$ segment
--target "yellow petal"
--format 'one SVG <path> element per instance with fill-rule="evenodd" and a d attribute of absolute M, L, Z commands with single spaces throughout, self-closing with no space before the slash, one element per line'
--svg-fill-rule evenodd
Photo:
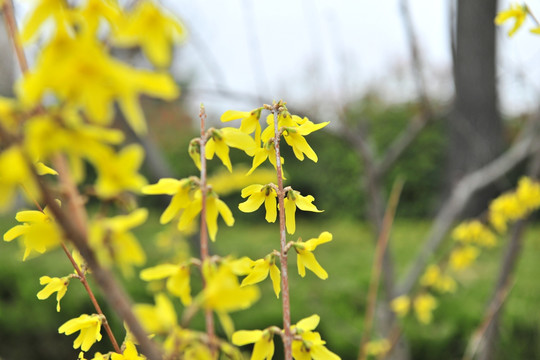
<path fill-rule="evenodd" d="M 295 230 L 295 219 L 296 205 L 294 201 L 290 200 L 286 197 L 284 200 L 285 213 L 286 223 L 287 232 L 290 234 L 294 234 Z"/>
<path fill-rule="evenodd" d="M 246 286 L 255 284 L 260 282 L 267 278 L 270 268 L 270 264 L 264 259 L 257 259 L 251 271 L 247 277 L 242 281 L 241 286 Z"/>
<path fill-rule="evenodd" d="M 302 262 L 302 264 L 313 272 L 320 278 L 324 280 L 328 278 L 328 274 L 327 273 L 321 266 L 317 261 L 313 253 L 309 252 L 303 252 L 297 254 L 297 260 Z"/>
<path fill-rule="evenodd" d="M 173 195 L 177 193 L 181 184 L 181 181 L 176 179 L 170 178 L 162 178 L 155 184 L 147 185 L 142 188 L 142 193 L 150 195 L 161 194 Z"/>
<path fill-rule="evenodd" d="M 315 329 L 318 325 L 320 321 L 320 316 L 316 314 L 315 314 L 311 316 L 303 319 L 299 321 L 296 325 L 296 327 L 303 330 L 304 331 L 311 331 Z"/>
<path fill-rule="evenodd" d="M 273 287 L 273 289 L 275 293 L 277 298 L 279 298 L 281 281 L 280 272 L 279 268 L 274 264 L 273 263 L 270 267 L 270 277 L 272 281 Z"/>
<path fill-rule="evenodd" d="M 142 270 L 140 274 L 140 278 L 145 281 L 150 281 L 163 279 L 173 275 L 178 271 L 179 267 L 178 265 L 166 264 L 162 264 L 154 267 L 149 268 Z"/>
<path fill-rule="evenodd" d="M 239 330 L 234 333 L 232 337 L 232 342 L 234 345 L 241 346 L 251 343 L 254 343 L 261 339 L 263 335 L 263 331 L 259 330 Z"/>
<path fill-rule="evenodd" d="M 220 119 L 222 122 L 226 122 L 234 120 L 246 118 L 246 117 L 250 116 L 250 112 L 245 112 L 239 111 L 229 110 L 222 114 L 222 115 Z"/>
<path fill-rule="evenodd" d="M 250 197 L 244 202 L 239 204 L 238 206 L 241 211 L 244 212 L 248 213 L 256 211 L 262 204 L 264 202 L 265 202 L 266 197 L 264 193 L 265 192 L 260 191 L 257 193 L 252 193 Z"/>

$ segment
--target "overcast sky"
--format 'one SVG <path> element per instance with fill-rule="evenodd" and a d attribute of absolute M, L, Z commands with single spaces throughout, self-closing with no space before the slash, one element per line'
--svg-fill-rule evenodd
<path fill-rule="evenodd" d="M 194 108 L 203 101 L 208 110 L 214 109 L 218 112 L 231 108 L 247 108 L 259 106 L 253 97 L 260 94 L 266 102 L 282 98 L 290 102 L 305 105 L 332 103 L 357 97 L 373 88 L 390 101 L 402 101 L 414 98 L 415 92 L 410 79 L 410 60 L 398 0 L 373 1 L 361 0 L 225 0 L 170 0 L 162 2 L 185 21 L 191 33 L 189 40 L 178 52 L 174 71 L 180 78 L 190 79 L 192 88 L 200 90 L 188 99 Z M 518 113 L 535 107 L 540 90 L 540 70 L 537 64 L 540 53 L 540 36 L 534 36 L 523 30 L 510 39 L 506 39 L 507 26 L 500 30 L 500 47 L 503 51 L 499 68 L 501 88 L 501 101 L 505 112 Z M 448 0 L 409 0 L 425 67 L 425 74 L 431 94 L 441 99 L 450 99 L 453 90 L 450 78 L 450 65 Z M 226 96 L 216 94 L 217 89 L 226 91 Z M 501 1 L 501 7 L 508 7 L 509 1 Z"/>

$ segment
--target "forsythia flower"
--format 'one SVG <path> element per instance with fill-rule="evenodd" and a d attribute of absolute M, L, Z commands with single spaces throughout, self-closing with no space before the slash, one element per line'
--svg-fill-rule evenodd
<path fill-rule="evenodd" d="M 148 213 L 147 209 L 140 208 L 127 215 L 121 215 L 110 218 L 99 219 L 94 221 L 90 225 L 89 235 L 90 243 L 96 251 L 101 262 L 108 266 L 116 263 L 125 275 L 131 275 L 132 271 L 132 265 L 142 265 L 146 260 L 146 256 L 142 248 L 133 234 L 129 230 L 144 223 L 147 219 Z"/>
<path fill-rule="evenodd" d="M 411 301 L 408 295 L 402 295 L 392 300 L 391 305 L 392 310 L 396 313 L 398 317 L 402 317 L 406 316 L 409 312 L 411 305 Z"/>
<path fill-rule="evenodd" d="M 189 178 L 178 180 L 171 178 L 162 178 L 155 184 L 145 186 L 141 189 L 143 194 L 154 195 L 159 194 L 174 195 L 170 203 L 163 213 L 160 218 L 160 223 L 165 224 L 169 222 L 183 209 L 190 203 L 190 192 L 195 189 L 196 184 L 193 179 Z"/>
<path fill-rule="evenodd" d="M 232 342 L 234 345 L 241 346 L 251 343 L 255 343 L 253 350 L 253 352 L 251 356 L 251 360 L 271 360 L 273 356 L 274 352 L 274 343 L 273 341 L 274 333 L 268 330 L 241 330 L 235 332 L 232 337 Z"/>
<path fill-rule="evenodd" d="M 295 217 L 296 207 L 304 211 L 319 212 L 323 211 L 318 209 L 311 203 L 315 200 L 312 195 L 304 196 L 300 195 L 300 192 L 293 190 L 289 190 L 286 195 L 284 202 L 285 211 L 286 219 L 286 226 L 288 234 L 294 234 L 296 225 L 295 221 Z"/>
<path fill-rule="evenodd" d="M 134 307 L 134 311 L 138 319 L 141 321 L 142 325 L 147 332 L 151 334 L 161 334 L 168 333 L 176 327 L 177 323 L 177 315 L 173 304 L 165 294 L 160 293 L 155 296 L 155 306 L 148 304 L 136 304 Z"/>
<path fill-rule="evenodd" d="M 450 256 L 450 264 L 454 270 L 461 270 L 466 268 L 470 266 L 479 255 L 480 253 L 477 247 L 471 246 L 466 246 L 453 250 Z"/>
<path fill-rule="evenodd" d="M 414 308 L 416 316 L 419 321 L 424 324 L 429 324 L 432 320 L 432 314 L 433 310 L 437 307 L 437 302 L 435 298 L 431 295 L 426 293 L 427 294 L 422 294 L 418 296 L 414 299 Z"/>
<path fill-rule="evenodd" d="M 520 202 L 515 193 L 507 193 L 498 197 L 490 203 L 488 217 L 491 224 L 495 229 L 501 233 L 504 233 L 507 229 L 507 224 L 512 221 L 515 221 L 524 217 L 526 213 L 526 209 Z"/>
<path fill-rule="evenodd" d="M 90 120 L 101 125 L 108 124 L 112 121 L 113 101 L 117 101 L 128 122 L 137 133 L 142 133 L 146 131 L 146 125 L 139 101 L 139 95 L 144 94 L 170 100 L 178 96 L 179 90 L 171 77 L 167 74 L 135 69 L 111 57 L 107 52 L 105 46 L 89 35 L 82 35 L 74 36 L 66 29 L 59 27 L 53 39 L 44 47 L 39 56 L 34 70 L 24 74 L 23 79 L 17 85 L 16 89 L 23 104 L 29 107 L 33 107 L 38 104 L 45 93 L 52 91 L 59 100 L 83 110 Z"/>
<path fill-rule="evenodd" d="M 495 25 L 501 25 L 510 19 L 514 18 L 515 20 L 514 26 L 512 28 L 508 33 L 508 36 L 513 36 L 515 33 L 522 25 L 526 19 L 528 13 L 528 9 L 526 5 L 522 5 L 515 3 L 510 6 L 510 9 L 501 12 L 496 16 L 495 21 Z"/>
<path fill-rule="evenodd" d="M 227 261 L 218 266 L 210 263 L 208 261 L 203 264 L 203 275 L 206 282 L 206 286 L 202 294 L 202 300 L 205 308 L 214 310 L 218 312 L 230 312 L 247 308 L 253 304 L 259 298 L 260 294 L 258 288 L 254 286 L 240 287 L 237 276 L 234 274 L 233 269 Z"/>
<path fill-rule="evenodd" d="M 306 267 L 312 271 L 320 278 L 324 280 L 328 278 L 328 274 L 321 266 L 317 261 L 312 251 L 316 249 L 318 245 L 320 245 L 332 241 L 332 234 L 328 232 L 322 232 L 318 238 L 314 238 L 309 240 L 305 242 L 298 241 L 293 245 L 297 253 L 297 265 L 299 274 L 303 277 L 305 276 L 305 269 Z"/>
<path fill-rule="evenodd" d="M 255 149 L 253 159 L 252 166 L 246 175 L 250 175 L 253 171 L 267 159 L 269 159 L 270 163 L 277 169 L 277 162 L 275 148 L 273 139 L 269 139 L 271 140 L 266 141 L 262 146 Z M 285 163 L 284 162 L 284 158 L 280 157 L 281 164 Z"/>
<path fill-rule="evenodd" d="M 125 341 L 125 349 L 122 354 L 112 353 L 110 359 L 113 360 L 144 360 L 147 358 L 142 355 L 139 355 L 135 346 L 133 342 L 129 341 Z"/>
<path fill-rule="evenodd" d="M 540 182 L 532 181 L 529 177 L 524 177 L 519 180 L 517 189 L 516 190 L 516 195 L 518 199 L 522 206 L 526 208 L 528 212 L 536 210 L 540 207 Z"/>
<path fill-rule="evenodd" d="M 36 198 L 39 193 L 37 185 L 33 179 L 32 174 L 27 164 L 27 162 L 20 147 L 16 146 L 12 146 L 0 152 L 0 209 L 4 209 L 12 204 L 18 189 L 23 184 L 31 197 Z"/>
<path fill-rule="evenodd" d="M 95 342 L 101 340 L 102 336 L 100 332 L 102 321 L 100 316 L 96 314 L 90 315 L 84 314 L 79 317 L 70 320 L 65 323 L 58 329 L 59 333 L 65 333 L 66 335 L 70 335 L 75 332 L 80 331 L 79 335 L 74 342 L 74 349 L 81 348 L 82 351 L 88 351 Z"/>
<path fill-rule="evenodd" d="M 280 281 L 281 281 L 279 268 L 275 264 L 275 255 L 268 255 L 263 259 L 259 259 L 253 262 L 248 276 L 244 278 L 241 284 L 241 287 L 258 283 L 266 279 L 269 273 L 273 286 L 273 288 L 277 298 L 279 298 L 280 288 Z"/>
<path fill-rule="evenodd" d="M 317 360 L 338 360 L 341 358 L 329 350 L 324 345 L 326 342 L 322 340 L 319 333 L 313 331 L 319 323 L 320 317 L 316 314 L 303 319 L 291 327 L 291 331 L 295 334 L 300 336 L 301 340 L 294 339 L 292 345 L 293 357 L 297 360 L 308 360 L 312 359 Z"/>
<path fill-rule="evenodd" d="M 113 197 L 126 190 L 138 192 L 147 182 L 145 178 L 137 172 L 142 164 L 144 157 L 144 150 L 139 144 L 131 144 L 122 149 L 119 153 L 110 152 L 104 157 L 97 159 L 97 164 L 98 176 L 95 187 L 96 193 L 103 198 L 108 198 Z"/>
<path fill-rule="evenodd" d="M 33 250 L 41 254 L 61 244 L 63 237 L 62 229 L 56 223 L 52 215 L 46 207 L 43 212 L 39 211 L 21 211 L 16 214 L 16 220 L 25 224 L 17 225 L 6 232 L 3 237 L 4 241 L 10 241 L 20 236 L 24 242 L 25 250 L 23 260 L 25 260 Z"/>
<path fill-rule="evenodd" d="M 381 340 L 376 340 L 368 342 L 366 345 L 366 352 L 368 355 L 375 356 L 379 356 L 385 354 L 390 350 L 391 346 L 390 342 L 386 339 L 379 339 Z"/>
<path fill-rule="evenodd" d="M 241 195 L 244 199 L 249 196 L 248 200 L 238 205 L 240 210 L 247 213 L 256 211 L 262 204 L 264 201 L 266 212 L 265 220 L 270 223 L 275 222 L 277 215 L 277 202 L 276 200 L 277 194 L 274 188 L 270 185 L 254 184 L 242 189 Z"/>
<path fill-rule="evenodd" d="M 441 292 L 454 292 L 457 286 L 454 279 L 448 275 L 442 274 L 441 269 L 436 265 L 430 265 L 420 280 L 420 285 L 427 287 L 432 287 Z"/>
<path fill-rule="evenodd" d="M 261 128 L 259 120 L 263 109 L 262 107 L 246 112 L 229 110 L 222 114 L 221 119 L 222 122 L 227 122 L 233 120 L 241 119 L 240 131 L 241 131 L 247 134 L 252 134 L 255 130 L 255 140 L 258 144 L 258 139 L 260 138 Z"/>
<path fill-rule="evenodd" d="M 452 236 L 454 239 L 463 243 L 476 244 L 487 247 L 492 247 L 496 245 L 496 239 L 494 234 L 483 224 L 477 220 L 472 221 L 464 222 L 457 226 L 452 233 Z"/>
<path fill-rule="evenodd" d="M 210 137 L 207 142 L 205 150 L 207 159 L 213 159 L 214 154 L 216 154 L 231 173 L 232 171 L 232 167 L 229 156 L 229 147 L 239 148 L 251 156 L 253 155 L 256 147 L 254 140 L 247 134 L 235 128 L 223 128 L 221 129 L 212 129 L 209 131 Z"/>
<path fill-rule="evenodd" d="M 183 24 L 172 16 L 167 14 L 161 9 L 151 0 L 145 0 L 137 2 L 133 10 L 122 23 L 118 26 L 117 31 L 113 40 L 116 45 L 128 47 L 139 45 L 148 59 L 157 67 L 167 67 L 171 62 L 171 43 L 184 41 L 186 34 L 186 30 Z"/>
<path fill-rule="evenodd" d="M 37 298 L 41 300 L 47 299 L 52 293 L 57 292 L 56 301 L 57 299 L 57 312 L 61 311 L 60 310 L 60 301 L 64 296 L 66 294 L 67 288 L 69 284 L 69 277 L 58 278 L 56 277 L 52 278 L 48 276 L 42 276 L 40 279 L 40 285 L 47 285 L 37 294 Z"/>
<path fill-rule="evenodd" d="M 172 294 L 180 298 L 180 299 L 185 306 L 190 305 L 192 300 L 191 296 L 190 277 L 190 269 L 188 266 L 182 265 L 162 264 L 157 266 L 145 269 L 140 274 L 140 278 L 145 281 L 152 281 L 156 280 L 167 279 L 166 286 L 168 291 Z"/>

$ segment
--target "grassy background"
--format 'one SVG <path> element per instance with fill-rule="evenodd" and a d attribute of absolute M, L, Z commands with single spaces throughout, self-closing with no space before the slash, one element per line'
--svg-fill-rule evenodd
<path fill-rule="evenodd" d="M 290 256 L 292 311 L 293 322 L 316 313 L 322 317 L 319 330 L 331 349 L 346 359 L 355 359 L 362 328 L 366 297 L 374 250 L 370 229 L 364 224 L 346 220 L 331 219 L 323 213 L 316 222 L 311 219 L 299 219 L 296 234 L 306 240 L 327 230 L 333 233 L 335 240 L 316 249 L 317 259 L 329 273 L 329 279 L 322 281 L 309 271 L 304 280 L 297 274 L 295 255 Z M 62 303 L 62 311 L 56 314 L 54 298 L 39 302 L 35 295 L 41 288 L 38 278 L 43 275 L 64 276 L 72 271 L 65 257 L 60 250 L 22 262 L 22 252 L 16 243 L 2 243 L 0 254 L 0 359 L 75 359 L 78 352 L 71 349 L 74 336 L 57 335 L 57 328 L 64 322 L 83 313 L 94 312 L 81 286 L 74 279 Z M 440 307 L 435 311 L 433 324 L 426 326 L 419 325 L 414 321 L 406 321 L 404 325 L 414 359 L 453 359 L 461 357 L 467 340 L 481 319 L 486 301 L 492 290 L 504 244 L 495 250 L 484 253 L 474 267 L 460 274 L 459 279 L 460 285 L 457 293 L 440 297 Z M 540 227 L 534 226 L 529 229 L 515 284 L 505 308 L 499 354 L 501 359 L 540 359 L 540 346 L 536 340 L 539 334 L 540 318 L 538 307 L 540 296 L 538 251 L 540 247 Z M 256 225 L 238 221 L 234 228 L 227 228 L 221 222 L 217 242 L 212 245 L 212 253 L 260 258 L 278 246 L 278 232 L 275 224 L 260 223 Z M 429 222 L 408 220 L 396 222 L 392 233 L 391 246 L 399 274 L 403 274 L 429 228 Z M 249 310 L 232 314 L 238 329 L 255 329 L 281 323 L 281 301 L 276 299 L 268 279 L 261 286 L 261 299 Z M 149 266 L 154 264 L 163 255 L 155 240 L 156 234 L 164 229 L 158 223 L 159 213 L 155 212 L 146 224 L 137 230 L 137 235 L 149 254 Z M 137 301 L 153 302 L 143 282 L 135 277 L 125 281 L 128 290 Z M 0 225 L 2 233 L 15 224 L 15 219 L 1 218 Z M 109 351 L 108 341 L 105 337 L 93 350 Z M 119 321 L 114 316 L 111 320 L 117 334 L 123 334 Z M 251 214 L 252 219 L 262 219 L 263 213 Z M 201 319 L 196 319 L 195 324 L 201 324 Z M 104 312 L 111 313 L 106 305 Z"/>

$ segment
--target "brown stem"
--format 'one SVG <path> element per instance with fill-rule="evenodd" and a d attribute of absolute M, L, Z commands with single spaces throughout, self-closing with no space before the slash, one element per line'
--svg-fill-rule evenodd
<path fill-rule="evenodd" d="M 371 335 L 371 330 L 373 322 L 379 282 L 383 264 L 383 256 L 387 247 L 389 236 L 402 187 L 403 187 L 403 181 L 398 180 L 393 187 L 385 214 L 380 234 L 377 242 L 375 259 L 373 266 L 369 289 L 366 311 L 364 322 L 364 328 L 360 345 L 359 360 L 365 360 L 367 357 L 366 346 Z"/>
<path fill-rule="evenodd" d="M 12 0 L 5 0 L 2 11 L 6 24 L 8 34 L 12 41 L 15 52 L 19 65 L 21 69 L 22 73 L 26 73 L 29 69 L 26 57 L 25 56 L 23 47 L 21 43 L 15 18 Z"/>
<path fill-rule="evenodd" d="M 208 240 L 206 213 L 206 202 L 208 190 L 207 183 L 207 171 L 205 151 L 205 147 L 207 140 L 207 136 L 205 133 L 205 121 L 207 116 L 204 107 L 201 103 L 199 118 L 200 116 L 201 132 L 200 150 L 201 162 L 201 175 L 200 179 L 201 201 L 200 230 L 200 237 L 201 259 L 203 263 L 209 259 Z M 214 357 L 216 355 L 214 321 L 212 309 L 205 309 L 205 317 L 206 331 L 209 339 L 210 349 Z M 203 275 L 203 287 L 206 287 L 206 281 Z"/>
<path fill-rule="evenodd" d="M 61 243 L 62 248 L 72 264 L 77 274 L 80 281 L 83 285 L 87 292 L 89 296 L 91 301 L 95 308 L 97 313 L 104 319 L 105 319 L 102 324 L 105 329 L 108 336 L 114 348 L 114 351 L 120 354 L 122 352 L 113 334 L 107 319 L 97 301 L 89 285 L 85 275 L 76 262 L 64 243 Z"/>
<path fill-rule="evenodd" d="M 280 152 L 280 139 L 278 121 L 278 115 L 281 105 L 281 101 L 273 106 L 272 111 L 274 118 L 274 134 L 275 132 L 274 144 L 276 156 L 276 165 L 278 188 L 279 217 L 280 229 L 280 242 L 281 250 L 280 254 L 281 274 L 282 305 L 283 311 L 284 348 L 285 360 L 292 360 L 292 339 L 290 326 L 291 322 L 290 307 L 290 301 L 288 277 L 287 256 L 286 226 L 285 217 L 284 198 L 285 194 L 283 186 L 283 180 L 281 159 Z"/>

